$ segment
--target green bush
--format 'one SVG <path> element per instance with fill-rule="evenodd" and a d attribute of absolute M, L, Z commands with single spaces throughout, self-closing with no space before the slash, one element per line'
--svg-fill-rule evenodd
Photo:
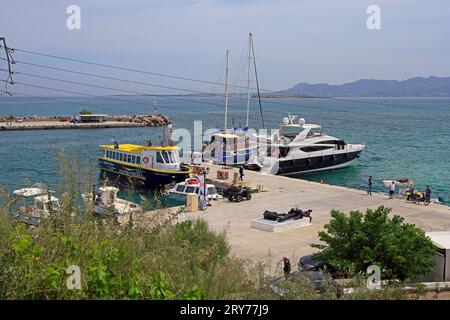
<path fill-rule="evenodd" d="M 312 246 L 323 250 L 316 257 L 348 275 L 366 272 L 367 267 L 371 265 L 378 265 L 381 270 L 381 277 L 387 279 L 398 279 L 403 280 L 426 274 L 433 270 L 433 264 L 432 257 L 435 251 L 433 244 L 423 231 L 413 225 L 405 223 L 403 218 L 397 215 L 389 218 L 390 209 L 382 206 L 374 210 L 368 209 L 365 214 L 358 211 L 352 211 L 348 214 L 335 210 L 331 212 L 331 221 L 325 225 L 325 231 L 319 232 L 319 238 L 322 244 L 313 244 Z"/>
<path fill-rule="evenodd" d="M 92 111 L 89 110 L 85 108 L 83 109 L 78 113 L 81 115 L 88 115 L 92 114 Z"/>

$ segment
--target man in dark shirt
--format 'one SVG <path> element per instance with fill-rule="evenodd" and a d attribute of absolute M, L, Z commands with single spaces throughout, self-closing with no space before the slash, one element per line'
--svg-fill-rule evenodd
<path fill-rule="evenodd" d="M 427 185 L 425 192 L 425 198 L 429 200 L 431 200 L 431 197 L 432 191 L 429 185 Z"/>
<path fill-rule="evenodd" d="M 241 165 L 239 168 L 239 172 L 240 180 L 243 181 L 244 171 L 244 167 Z"/>

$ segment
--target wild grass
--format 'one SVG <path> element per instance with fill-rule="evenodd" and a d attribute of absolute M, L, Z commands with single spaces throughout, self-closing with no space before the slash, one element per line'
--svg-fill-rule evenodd
<path fill-rule="evenodd" d="M 62 207 L 36 227 L 30 227 L 12 217 L 19 201 L 5 189 L 0 187 L 0 299 L 336 299 L 330 288 L 319 294 L 308 281 L 281 281 L 280 285 L 286 294 L 282 295 L 276 294 L 269 286 L 264 265 L 235 257 L 230 252 L 226 231 L 220 233 L 212 232 L 204 220 L 188 220 L 181 222 L 176 220 L 178 212 L 170 212 L 161 208 L 152 216 L 146 218 L 152 223 L 144 224 L 133 218 L 126 223 L 121 224 L 111 215 L 106 214 L 101 217 L 94 215 L 92 206 L 83 204 L 80 194 L 91 191 L 95 180 L 93 163 L 83 163 L 61 150 L 59 157 L 60 181 L 58 192 Z M 66 271 L 71 265 L 79 266 L 81 274 L 81 289 L 70 289 L 67 284 L 70 275 Z M 372 298 L 401 297 L 388 293 L 384 295 L 363 293 L 353 298 Z M 153 199 L 144 199 L 143 207 L 154 207 Z"/>

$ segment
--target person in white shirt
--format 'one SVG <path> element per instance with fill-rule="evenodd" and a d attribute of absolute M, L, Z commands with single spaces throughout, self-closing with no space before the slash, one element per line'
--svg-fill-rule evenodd
<path fill-rule="evenodd" d="M 393 196 L 395 192 L 395 181 L 392 181 L 392 183 L 389 187 L 389 199 L 393 199 Z"/>

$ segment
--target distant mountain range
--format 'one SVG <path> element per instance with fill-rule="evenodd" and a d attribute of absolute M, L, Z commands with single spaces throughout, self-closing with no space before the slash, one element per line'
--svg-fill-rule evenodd
<path fill-rule="evenodd" d="M 299 83 L 289 89 L 262 95 L 265 97 L 318 97 L 329 96 L 362 97 L 450 97 L 450 77 L 436 77 L 432 76 L 427 78 L 421 77 L 417 77 L 401 81 L 395 80 L 386 80 L 364 79 L 339 85 L 332 85 L 324 83 L 317 84 Z"/>

